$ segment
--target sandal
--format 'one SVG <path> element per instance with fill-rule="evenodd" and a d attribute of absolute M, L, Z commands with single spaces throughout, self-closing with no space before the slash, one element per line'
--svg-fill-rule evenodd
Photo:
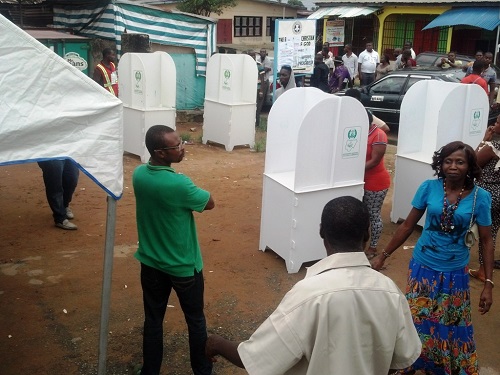
<path fill-rule="evenodd" d="M 480 275 L 479 272 L 479 270 L 469 269 L 468 272 L 471 277 L 475 279 L 479 280 L 483 282 L 485 282 L 485 277 Z"/>

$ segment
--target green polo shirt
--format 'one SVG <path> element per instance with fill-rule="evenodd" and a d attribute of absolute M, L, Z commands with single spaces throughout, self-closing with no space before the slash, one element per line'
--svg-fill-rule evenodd
<path fill-rule="evenodd" d="M 135 256 L 140 262 L 174 276 L 185 277 L 194 275 L 194 270 L 202 271 L 203 265 L 197 234 L 193 211 L 202 212 L 210 197 L 209 192 L 199 188 L 185 175 L 176 173 L 173 168 L 164 166 L 153 166 L 148 163 L 137 167 L 133 174 L 133 184 L 136 201 L 136 215 L 139 243 L 138 249 Z"/>

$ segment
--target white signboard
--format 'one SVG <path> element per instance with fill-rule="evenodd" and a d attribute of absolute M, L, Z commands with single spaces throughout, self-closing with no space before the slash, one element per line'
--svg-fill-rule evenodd
<path fill-rule="evenodd" d="M 330 47 L 340 46 L 344 46 L 344 40 L 345 32 L 344 34 L 345 26 L 345 20 L 335 20 L 333 21 L 325 21 L 325 29 L 324 27 L 325 33 L 324 38 L 328 43 Z"/>
<path fill-rule="evenodd" d="M 275 58 L 277 69 L 284 65 L 290 65 L 295 73 L 313 74 L 316 37 L 316 20 L 295 19 L 289 20 L 276 20 L 276 30 L 277 36 L 275 39 Z"/>

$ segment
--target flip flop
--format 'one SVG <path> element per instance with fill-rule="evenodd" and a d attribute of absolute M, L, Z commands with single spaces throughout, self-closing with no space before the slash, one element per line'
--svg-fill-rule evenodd
<path fill-rule="evenodd" d="M 485 282 L 485 278 L 480 276 L 479 274 L 479 270 L 469 269 L 468 272 L 470 276 L 471 277 L 480 281 Z"/>

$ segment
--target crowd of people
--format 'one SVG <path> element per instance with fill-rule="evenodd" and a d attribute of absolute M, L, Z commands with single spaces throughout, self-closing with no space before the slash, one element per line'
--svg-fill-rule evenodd
<path fill-rule="evenodd" d="M 328 256 L 308 269 L 306 277 L 289 291 L 272 314 L 246 341 L 233 341 L 218 335 L 207 335 L 203 307 L 202 261 L 191 211 L 213 209 L 215 204 L 210 194 L 194 185 L 186 176 L 178 177 L 170 164 L 182 161 L 183 147 L 179 137 L 172 129 L 160 126 L 151 128 L 146 136 L 146 144 L 151 154 L 150 162 L 134 171 L 134 189 L 136 194 L 139 248 L 135 256 L 140 260 L 145 313 L 142 375 L 158 373 L 162 358 L 162 323 L 171 288 L 178 294 L 188 327 L 191 364 L 195 374 L 212 374 L 212 364 L 221 356 L 251 374 L 315 373 L 372 374 L 414 374 L 419 370 L 429 374 L 478 374 L 479 367 L 472 323 L 469 276 L 484 282 L 478 308 L 481 314 L 487 313 L 492 306 L 493 270 L 500 261 L 494 262 L 494 245 L 500 222 L 498 183 L 500 147 L 496 138 L 500 131 L 500 116 L 494 127 L 489 127 L 477 151 L 459 141 L 449 143 L 434 153 L 432 168 L 438 178 L 424 181 L 416 192 L 409 215 L 382 252 L 377 247 L 383 229 L 382 206 L 390 185 L 390 176 L 383 163 L 388 137 L 376 124 L 371 113 L 367 112 L 368 138 L 365 173 L 365 191 L 362 202 L 350 197 L 333 198 L 324 208 L 321 219 L 320 234 Z M 353 84 L 353 76 L 366 84 L 389 71 L 389 56 L 383 55 L 381 61 L 369 42 L 357 62 L 348 45 L 346 56 L 335 58 L 326 51 L 316 55 L 311 85 L 330 93 Z M 409 263 L 406 294 L 402 294 L 392 282 L 379 273 L 385 262 L 409 237 L 424 214 L 427 220 Z M 470 245 L 466 238 L 473 221 L 478 227 L 480 262 L 479 270 L 469 270 Z M 279 71 L 280 88 L 276 92 L 278 97 L 296 86 L 292 68 L 285 64 Z M 185 204 L 166 193 L 159 202 L 149 189 L 168 182 L 173 185 L 166 190 L 186 192 Z M 187 244 L 179 242 L 177 228 L 188 222 L 192 238 Z M 411 45 L 401 53 L 400 66 L 415 66 Z M 178 244 L 168 257 L 156 250 L 173 242 Z M 197 295 L 195 307 L 184 301 L 184 295 Z M 474 79 L 482 62 L 472 64 L 470 79 Z M 382 321 L 374 312 L 379 305 L 384 314 Z M 345 95 L 357 97 L 359 90 L 350 89 Z M 354 362 L 347 352 L 364 360 Z M 160 225 L 157 217 L 168 217 Z M 338 336 L 343 339 L 331 341 Z"/>
<path fill-rule="evenodd" d="M 304 279 L 292 288 L 265 322 L 245 341 L 232 341 L 217 335 L 208 336 L 204 310 L 204 289 L 203 264 L 193 213 L 214 209 L 216 203 L 210 193 L 195 185 L 189 177 L 176 172 L 172 165 L 184 159 L 184 143 L 173 129 L 160 124 L 149 128 L 145 136 L 145 144 L 150 154 L 149 162 L 136 168 L 133 175 L 139 250 L 134 255 L 140 263 L 144 313 L 143 342 L 143 363 L 138 373 L 144 375 L 159 374 L 163 358 L 163 327 L 167 305 L 172 289 L 177 295 L 188 327 L 191 368 L 196 375 L 212 375 L 215 358 L 221 356 L 252 374 L 386 374 L 390 373 L 413 374 L 419 370 L 429 374 L 479 374 L 479 368 L 471 316 L 470 276 L 484 283 L 477 309 L 485 315 L 492 306 L 493 268 L 500 268 L 500 260 L 494 260 L 495 242 L 500 223 L 500 115 L 494 125 L 489 127 L 476 150 L 460 141 L 451 142 L 434 152 L 432 165 L 436 178 L 423 181 L 413 198 L 411 211 L 382 251 L 378 250 L 378 241 L 383 229 L 382 206 L 390 185 L 390 176 L 384 164 L 388 136 L 367 111 L 368 134 L 365 169 L 365 191 L 362 201 L 349 197 L 336 198 L 327 203 L 322 211 L 319 235 L 323 241 L 327 256 L 309 268 Z M 352 84 L 357 77 L 363 86 L 387 73 L 391 65 L 388 55 L 379 56 L 369 42 L 358 59 L 347 44 L 344 57 L 335 58 L 325 50 L 316 56 L 311 85 L 332 93 Z M 70 160 L 40 161 L 48 199 L 57 228 L 77 229 L 70 221 L 74 216 L 69 204 L 78 180 L 78 170 Z M 408 266 L 406 294 L 402 293 L 392 280 L 378 272 L 384 267 L 384 263 L 409 237 L 425 213 L 426 220 Z M 112 94 L 117 94 L 116 75 L 112 51 L 104 49 L 102 62 L 96 67 L 94 79 Z M 475 62 L 464 68 L 468 74 L 464 83 L 479 83 L 488 94 L 488 54 L 477 53 Z M 470 253 L 469 233 L 474 222 L 478 228 L 479 270 L 469 269 Z M 281 86 L 276 92 L 277 97 L 296 86 L 292 68 L 285 64 L 279 71 Z M 272 68 L 265 50 L 260 50 L 259 84 L 268 88 Z M 408 42 L 400 57 L 400 66 L 412 66 L 415 54 Z M 460 65 L 451 54 L 439 64 Z M 349 89 L 345 95 L 359 98 L 359 90 Z M 266 92 L 260 85 L 258 92 Z"/>
<path fill-rule="evenodd" d="M 500 223 L 499 197 L 500 115 L 494 126 L 487 129 L 483 140 L 476 150 L 460 141 L 451 142 L 434 152 L 432 167 L 437 178 L 424 181 L 415 194 L 410 212 L 381 253 L 377 249 L 377 242 L 382 230 L 381 207 L 390 184 L 390 178 L 383 161 L 387 140 L 385 133 L 376 127 L 369 112 L 367 126 L 369 132 L 365 174 L 366 190 L 362 201 L 349 197 L 336 198 L 326 204 L 322 213 L 319 234 L 323 240 L 327 256 L 308 269 L 306 276 L 286 294 L 275 310 L 246 341 L 233 341 L 218 335 L 208 335 L 204 312 L 203 264 L 193 213 L 214 209 L 215 203 L 211 193 L 198 187 L 185 175 L 176 173 L 172 166 L 184 159 L 184 143 L 172 128 L 161 125 L 150 127 L 144 139 L 151 156 L 149 162 L 136 168 L 133 175 L 139 245 L 135 257 L 140 261 L 145 321 L 143 333 L 143 364 L 136 374 L 159 374 L 163 356 L 163 324 L 168 300 L 172 290 L 176 291 L 188 328 L 191 366 L 194 374 L 212 375 L 214 363 L 219 355 L 251 374 L 317 373 L 368 374 L 414 374 L 419 370 L 429 374 L 479 374 L 479 367 L 472 321 L 469 276 L 476 277 L 484 282 L 477 309 L 485 315 L 492 306 L 493 268 L 498 264 L 494 260 L 494 243 Z M 404 244 L 424 214 L 427 219 L 409 262 L 406 295 L 400 291 L 391 279 L 377 272 L 383 268 L 385 260 Z M 473 221 L 478 227 L 481 270 L 468 270 L 471 245 L 466 237 Z M 283 68 L 279 75 L 291 79 L 290 69 Z M 385 312 L 382 320 L 378 311 Z"/>

